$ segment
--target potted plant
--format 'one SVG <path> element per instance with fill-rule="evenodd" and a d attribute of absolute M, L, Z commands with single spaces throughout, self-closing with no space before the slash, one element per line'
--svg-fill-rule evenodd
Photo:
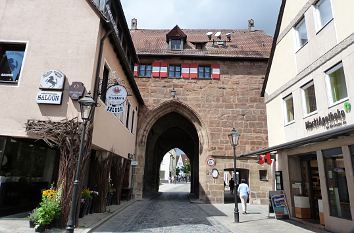
<path fill-rule="evenodd" d="M 34 228 L 35 226 L 36 221 L 35 223 L 35 221 L 37 216 L 36 215 L 37 213 L 35 208 L 29 216 L 29 224 L 30 228 Z"/>
<path fill-rule="evenodd" d="M 83 190 L 81 194 L 82 199 L 81 200 L 80 213 L 80 217 L 84 217 L 83 216 L 88 214 L 92 203 L 92 197 L 93 199 L 92 192 L 87 188 L 83 189 Z"/>
<path fill-rule="evenodd" d="M 49 190 L 44 190 L 42 193 L 42 200 L 39 207 L 36 209 L 35 213 L 35 224 L 36 222 L 35 230 L 36 232 L 40 232 L 44 231 L 45 227 L 47 227 L 55 221 L 60 215 L 61 210 L 60 203 L 60 196 L 56 190 L 52 189 L 47 189 Z"/>

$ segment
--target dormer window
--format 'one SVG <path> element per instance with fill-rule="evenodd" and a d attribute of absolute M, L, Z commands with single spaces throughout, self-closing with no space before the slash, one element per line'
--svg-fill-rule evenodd
<path fill-rule="evenodd" d="M 185 33 L 176 25 L 171 31 L 166 34 L 166 42 L 168 43 L 169 49 L 171 49 L 173 51 L 183 50 L 183 46 L 186 42 L 187 41 L 187 37 Z"/>
<path fill-rule="evenodd" d="M 171 39 L 170 42 L 171 46 L 171 50 L 182 50 L 183 46 L 182 46 L 183 44 L 181 39 Z"/>

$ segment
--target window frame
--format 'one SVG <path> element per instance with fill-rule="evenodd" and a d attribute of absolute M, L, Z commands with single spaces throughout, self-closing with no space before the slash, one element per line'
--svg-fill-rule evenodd
<path fill-rule="evenodd" d="M 181 78 L 182 70 L 182 68 L 180 64 L 169 64 L 168 67 L 168 77 L 171 78 Z M 171 76 L 171 74 L 170 69 L 173 68 L 173 74 L 175 75 Z M 176 73 L 179 72 L 179 76 L 176 76 Z M 179 68 L 179 71 L 177 71 L 177 68 Z"/>
<path fill-rule="evenodd" d="M 306 24 L 306 22 L 305 17 L 303 17 L 294 25 L 293 29 L 294 27 L 295 34 L 296 50 L 297 51 L 299 50 L 307 44 L 309 40 L 308 35 Z M 299 31 L 300 25 L 304 25 L 306 33 L 306 42 L 302 43 L 301 42 L 300 33 Z"/>
<path fill-rule="evenodd" d="M 285 116 L 284 120 L 285 126 L 293 123 L 294 121 L 295 123 L 295 116 L 294 101 L 293 94 L 291 93 L 289 94 L 283 98 L 283 104 L 284 118 Z M 288 119 L 289 119 L 287 106 L 286 101 L 291 98 L 292 100 L 292 105 L 293 115 L 293 119 L 289 121 Z"/>
<path fill-rule="evenodd" d="M 152 75 L 152 64 L 139 64 L 138 69 L 138 77 L 151 77 Z M 141 68 L 142 67 L 144 67 L 143 73 L 142 75 Z M 150 71 L 150 73 L 148 76 L 147 71 Z M 150 70 L 147 69 L 147 67 L 150 67 Z"/>
<path fill-rule="evenodd" d="M 212 69 L 210 65 L 198 65 L 197 71 L 198 77 L 198 79 L 204 79 L 208 80 L 211 79 L 212 73 Z M 210 69 L 209 70 L 209 75 L 207 78 L 205 74 L 206 74 L 206 68 Z M 202 73 L 203 75 L 201 78 L 200 73 L 200 69 L 202 69 Z"/>
<path fill-rule="evenodd" d="M 344 63 L 340 62 L 338 63 L 327 70 L 325 72 L 325 78 L 327 95 L 329 103 L 329 107 L 331 107 L 338 104 L 343 102 L 349 99 L 347 86 L 346 77 L 343 64 Z M 344 70 L 343 71 L 344 77 L 344 82 L 346 90 L 346 97 L 344 97 L 338 100 L 334 101 L 334 97 L 332 93 L 332 87 L 330 79 L 331 79 L 330 75 L 339 70 L 340 69 Z"/>
<path fill-rule="evenodd" d="M 331 22 L 333 18 L 332 5 L 331 0 L 319 0 L 313 5 L 314 9 L 314 14 L 315 20 L 314 18 L 315 23 L 316 33 L 317 33 L 323 29 L 327 25 Z M 329 1 L 330 11 L 331 15 L 326 22 L 322 23 L 321 11 L 320 10 L 319 6 L 325 2 L 325 1 Z"/>
<path fill-rule="evenodd" d="M 308 115 L 312 115 L 316 113 L 317 113 L 318 108 L 317 107 L 316 91 L 314 83 L 314 81 L 312 80 L 310 81 L 301 87 L 301 91 L 303 107 L 303 112 L 305 117 L 310 116 Z M 315 105 L 316 109 L 311 112 L 308 112 L 307 109 L 308 108 L 307 103 L 306 94 L 306 90 L 311 87 L 312 85 L 314 89 L 314 91 L 315 97 L 314 95 L 315 101 Z"/>
<path fill-rule="evenodd" d="M 18 86 L 22 78 L 22 74 L 26 58 L 28 42 L 24 41 L 0 41 L 0 47 L 1 47 L 4 45 L 5 45 L 4 47 L 12 47 L 10 46 L 17 47 L 13 50 L 9 50 L 12 51 L 19 51 L 23 52 L 23 55 L 21 63 L 21 67 L 18 73 L 18 79 L 17 77 L 16 81 L 9 81 L 1 80 L 0 78 L 0 85 L 4 85 L 8 84 L 9 85 L 13 85 Z M 23 47 L 23 50 L 20 50 L 20 48 L 22 49 Z M 0 60 L 1 62 L 1 58 L 0 56 Z M 0 50 L 1 52 L 1 49 Z"/>
<path fill-rule="evenodd" d="M 172 51 L 178 51 L 183 50 L 183 44 L 182 39 L 177 39 L 177 38 L 175 39 L 170 39 L 170 47 Z M 179 46 L 178 48 L 173 46 L 176 45 L 173 43 L 179 41 Z"/>

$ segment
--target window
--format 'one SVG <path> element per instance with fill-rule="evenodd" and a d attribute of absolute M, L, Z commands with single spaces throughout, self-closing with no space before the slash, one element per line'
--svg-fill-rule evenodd
<path fill-rule="evenodd" d="M 182 50 L 182 41 L 179 39 L 171 39 L 171 50 Z"/>
<path fill-rule="evenodd" d="M 22 66 L 22 64 L 24 56 L 25 46 L 24 44 L 6 43 L 0 43 L 0 82 L 11 83 L 18 83 L 19 78 Z"/>
<path fill-rule="evenodd" d="M 143 64 L 139 65 L 139 76 L 142 77 L 151 77 L 152 69 L 152 65 L 148 64 Z"/>
<path fill-rule="evenodd" d="M 340 63 L 332 68 L 326 72 L 326 79 L 328 94 L 329 100 L 331 104 L 335 103 L 348 97 L 345 78 L 344 70 L 342 64 L 343 63 Z"/>
<path fill-rule="evenodd" d="M 286 119 L 286 123 L 290 123 L 290 122 L 294 121 L 294 113 L 293 98 L 291 93 L 290 95 L 289 95 L 283 99 L 284 101 L 285 107 Z"/>
<path fill-rule="evenodd" d="M 261 181 L 268 181 L 267 170 L 259 170 L 259 177 Z"/>
<path fill-rule="evenodd" d="M 306 115 L 311 113 L 317 110 L 316 100 L 314 84 L 312 80 L 311 82 L 302 87 L 302 91 L 304 107 L 304 111 Z"/>
<path fill-rule="evenodd" d="M 103 72 L 103 76 L 101 88 L 101 99 L 105 104 L 106 100 L 106 93 L 108 85 L 109 74 L 110 72 L 109 68 L 105 65 L 104 68 Z"/>
<path fill-rule="evenodd" d="M 127 110 L 126 121 L 126 125 L 125 123 L 126 127 L 127 128 L 129 129 L 129 122 L 130 112 L 130 108 L 131 106 L 129 102 L 127 105 Z"/>
<path fill-rule="evenodd" d="M 330 0 L 319 0 L 315 5 L 315 19 L 317 31 L 318 31 L 321 29 L 333 18 L 332 13 Z"/>
<path fill-rule="evenodd" d="M 179 78 L 181 77 L 181 65 L 169 65 L 168 76 L 174 78 L 172 77 Z"/>
<path fill-rule="evenodd" d="M 133 109 L 132 115 L 131 128 L 131 133 L 133 133 L 134 129 L 134 124 L 135 116 L 135 112 Z"/>
<path fill-rule="evenodd" d="M 198 69 L 198 78 L 211 78 L 211 67 L 209 66 L 199 66 Z"/>
<path fill-rule="evenodd" d="M 306 27 L 305 20 L 304 18 L 295 26 L 296 38 L 297 48 L 300 48 L 305 45 L 308 41 L 307 32 Z"/>
<path fill-rule="evenodd" d="M 330 215 L 335 217 L 347 219 L 351 220 L 351 216 L 350 203 L 347 182 L 346 176 L 343 156 L 341 148 L 334 148 L 332 149 L 324 150 L 323 152 L 326 178 L 330 212 Z"/>

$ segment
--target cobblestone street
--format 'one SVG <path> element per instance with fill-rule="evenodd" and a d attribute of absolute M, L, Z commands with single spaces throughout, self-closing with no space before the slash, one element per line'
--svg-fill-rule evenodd
<path fill-rule="evenodd" d="M 174 185 L 165 185 L 160 188 L 161 195 L 151 200 L 139 201 L 130 206 L 95 230 L 92 232 L 177 232 L 231 232 L 216 221 L 205 212 L 197 205 L 194 205 L 189 202 L 188 193 L 189 184 L 176 184 Z"/>
<path fill-rule="evenodd" d="M 267 210 L 268 206 L 249 206 L 249 215 L 240 215 L 240 223 L 236 224 L 233 221 L 233 204 L 215 204 L 217 205 L 192 203 L 188 198 L 189 184 L 165 184 L 159 187 L 161 194 L 155 198 L 148 200 L 138 201 L 128 207 L 91 232 L 103 233 L 112 232 L 180 232 L 235 232 L 239 233 L 248 232 L 262 232 L 283 233 L 286 228 L 288 233 L 296 233 L 325 232 L 324 230 L 313 228 L 291 220 L 283 221 L 274 219 L 274 216 L 268 217 Z"/>

